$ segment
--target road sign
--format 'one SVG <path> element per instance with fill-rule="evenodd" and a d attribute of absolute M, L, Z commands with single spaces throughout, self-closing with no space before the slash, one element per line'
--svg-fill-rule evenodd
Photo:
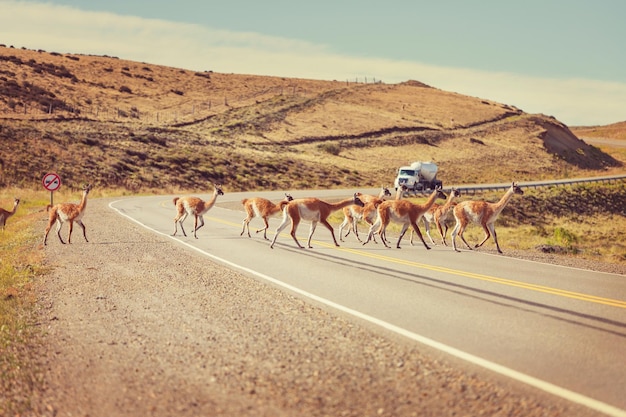
<path fill-rule="evenodd" d="M 61 185 L 61 181 L 59 176 L 55 173 L 48 173 L 42 178 L 42 183 L 45 189 L 52 192 L 57 190 L 59 189 Z"/>

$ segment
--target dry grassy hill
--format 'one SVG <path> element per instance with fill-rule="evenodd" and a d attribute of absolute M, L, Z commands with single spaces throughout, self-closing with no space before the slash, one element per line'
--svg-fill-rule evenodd
<path fill-rule="evenodd" d="M 580 137 L 601 138 L 616 140 L 626 140 L 626 121 L 616 123 L 604 126 L 573 127 L 572 130 L 576 135 Z"/>
<path fill-rule="evenodd" d="M 567 126 L 548 116 L 527 114 L 513 106 L 439 90 L 413 80 L 398 84 L 373 83 L 369 84 L 216 73 L 209 70 L 200 72 L 122 60 L 114 57 L 91 56 L 20 49 L 0 45 L 0 186 L 38 186 L 45 171 L 56 171 L 70 186 L 89 181 L 101 187 L 124 187 L 133 190 L 154 190 L 203 189 L 209 181 L 219 181 L 231 190 L 369 186 L 391 184 L 397 167 L 413 160 L 429 160 L 438 163 L 443 184 L 542 179 L 602 174 L 623 169 L 623 162 L 578 139 Z"/>

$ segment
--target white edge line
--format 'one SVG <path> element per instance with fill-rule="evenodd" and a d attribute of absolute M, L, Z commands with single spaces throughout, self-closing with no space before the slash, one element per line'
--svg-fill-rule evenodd
<path fill-rule="evenodd" d="M 109 203 L 110 208 L 133 222 L 157 234 L 165 236 L 218 262 L 255 276 L 325 305 L 376 325 L 422 344 L 484 368 L 572 402 L 577 403 L 612 417 L 626 417 L 626 410 L 621 409 L 583 395 L 509 368 L 471 354 L 409 331 L 384 321 L 349 308 L 303 290 L 266 275 L 216 256 L 170 235 L 151 228 L 117 209 L 113 205 L 121 200 L 117 200 Z"/>

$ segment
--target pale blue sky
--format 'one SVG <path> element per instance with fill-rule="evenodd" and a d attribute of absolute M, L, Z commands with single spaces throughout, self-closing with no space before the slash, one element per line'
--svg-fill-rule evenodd
<path fill-rule="evenodd" d="M 527 112 L 552 115 L 569 125 L 607 124 L 626 120 L 626 55 L 624 51 L 626 2 L 621 0 L 538 0 L 426 1 L 316 0 L 304 2 L 296 0 L 209 0 L 145 1 L 49 0 L 44 2 L 9 0 L 0 0 L 0 43 L 48 51 L 117 56 L 121 58 L 194 70 L 339 80 L 368 78 L 393 83 L 414 79 L 441 89 L 484 98 L 516 106 Z"/>

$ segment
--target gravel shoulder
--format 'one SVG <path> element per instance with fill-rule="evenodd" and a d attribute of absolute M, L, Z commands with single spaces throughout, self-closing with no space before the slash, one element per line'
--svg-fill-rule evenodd
<path fill-rule="evenodd" d="M 72 245 L 62 245 L 52 233 L 44 250 L 51 272 L 40 280 L 39 316 L 45 335 L 38 355 L 45 385 L 34 397 L 33 416 L 439 416 L 450 415 L 531 416 L 595 416 L 595 412 L 487 372 L 385 332 L 320 308 L 274 287 L 231 270 L 145 230 L 109 210 L 107 199 L 90 200 L 85 222 L 90 243 L 85 243 L 79 227 L 74 229 Z"/>

